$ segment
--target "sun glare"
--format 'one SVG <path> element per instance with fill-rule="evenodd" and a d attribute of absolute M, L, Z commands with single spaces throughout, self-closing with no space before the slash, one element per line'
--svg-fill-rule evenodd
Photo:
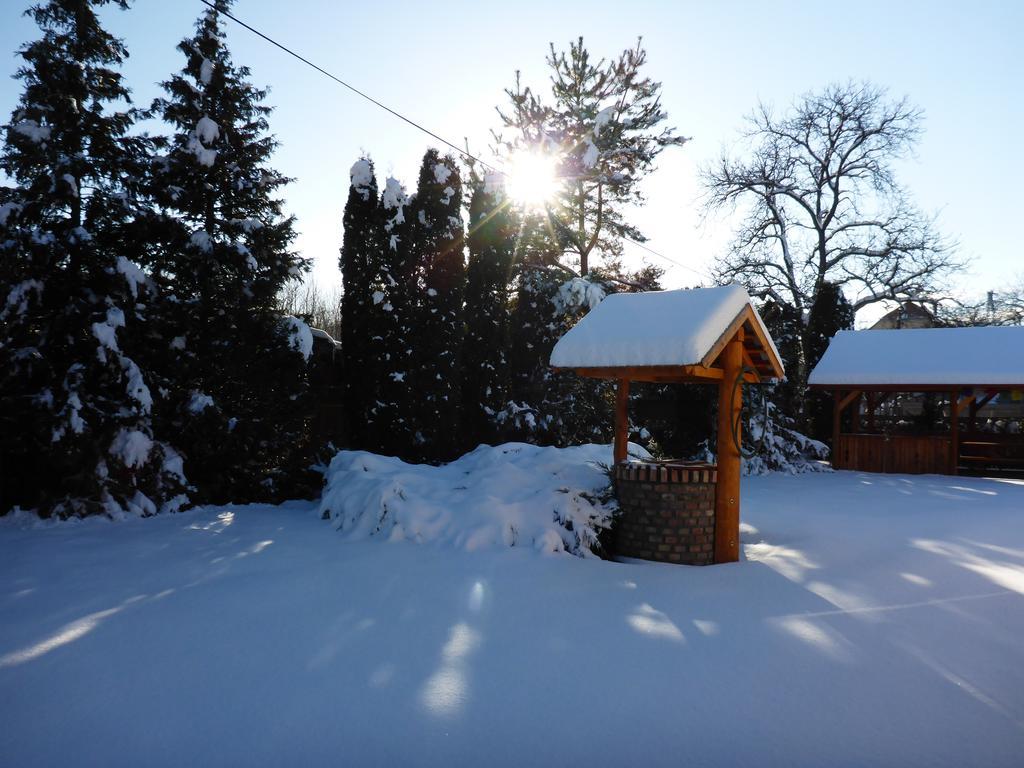
<path fill-rule="evenodd" d="M 557 163 L 553 156 L 535 152 L 520 152 L 512 157 L 507 182 L 508 193 L 513 200 L 528 206 L 540 206 L 552 199 L 559 189 L 559 181 L 557 177 Z"/>

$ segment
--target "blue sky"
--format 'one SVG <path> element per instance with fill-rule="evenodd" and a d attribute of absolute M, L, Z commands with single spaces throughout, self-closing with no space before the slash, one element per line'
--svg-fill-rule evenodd
<path fill-rule="evenodd" d="M 682 269 L 636 253 L 669 268 L 667 287 L 696 284 L 729 242 L 730 221 L 700 221 L 696 169 L 736 142 L 743 117 L 761 100 L 783 107 L 799 94 L 836 80 L 867 79 L 911 100 L 925 110 L 925 133 L 914 157 L 900 164 L 900 177 L 922 209 L 939 212 L 942 229 L 958 241 L 971 266 L 956 287 L 969 296 L 1000 288 L 1024 269 L 1018 223 L 1024 167 L 1018 138 L 1024 125 L 1024 57 L 1015 33 L 1024 27 L 1024 2 L 873 2 L 850 4 L 811 2 L 518 2 L 514 4 L 237 0 L 234 13 L 338 75 L 447 138 L 485 153 L 490 129 L 498 125 L 494 110 L 518 68 L 527 83 L 544 85 L 544 58 L 549 40 L 561 46 L 582 34 L 593 54 L 613 55 L 642 35 L 649 54 L 649 74 L 663 83 L 663 102 L 673 124 L 694 140 L 684 148 L 666 151 L 646 188 L 650 203 L 634 216 L 654 247 L 690 268 Z M 250 65 L 255 84 L 271 86 L 272 128 L 282 144 L 275 164 L 297 181 L 286 191 L 289 207 L 297 216 L 301 250 L 316 261 L 315 277 L 325 285 L 339 282 L 336 263 L 349 168 L 363 150 L 373 156 L 380 176 L 392 174 L 409 184 L 430 139 L 229 22 L 229 40 L 236 62 Z M 132 56 L 124 71 L 139 102 L 146 103 L 157 93 L 156 83 L 182 65 L 174 46 L 205 7 L 197 0 L 137 0 L 130 12 L 104 12 L 107 28 L 125 39 Z M 0 14 L 0 49 L 9 74 L 17 67 L 14 50 L 37 33 L 18 0 L 4 0 Z M 0 79 L 0 109 L 6 117 L 17 100 L 19 84 Z"/>

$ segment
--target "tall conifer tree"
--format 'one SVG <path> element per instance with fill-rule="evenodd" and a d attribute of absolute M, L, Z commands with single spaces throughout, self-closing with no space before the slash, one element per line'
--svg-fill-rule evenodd
<path fill-rule="evenodd" d="M 375 279 L 381 268 L 382 230 L 376 181 L 372 161 L 364 157 L 353 165 L 350 174 L 350 188 L 343 219 L 344 235 L 340 263 L 343 285 L 341 308 L 342 351 L 344 363 L 345 420 L 350 446 L 356 448 L 371 448 L 368 420 L 377 395 L 375 360 L 376 353 L 371 320 Z"/>
<path fill-rule="evenodd" d="M 511 308 L 509 349 L 510 401 L 498 417 L 505 435 L 513 439 L 546 443 L 555 441 L 549 430 L 550 415 L 546 406 L 552 381 L 554 375 L 548 363 L 549 356 L 562 328 L 558 314 L 557 300 L 560 288 L 570 276 L 557 265 L 562 245 L 543 217 L 534 212 L 523 211 L 518 253 L 513 272 L 515 288 Z"/>
<path fill-rule="evenodd" d="M 309 348 L 308 329 L 296 321 L 284 322 L 275 309 L 276 297 L 286 281 L 298 277 L 308 265 L 290 249 L 294 237 L 293 218 L 284 214 L 282 201 L 274 194 L 289 181 L 268 164 L 277 142 L 268 133 L 266 92 L 248 83 L 249 69 L 232 64 L 218 12 L 229 9 L 229 0 L 218 0 L 216 9 L 205 12 L 197 22 L 195 34 L 177 46 L 186 59 L 185 69 L 162 84 L 167 96 L 154 102 L 153 108 L 174 130 L 153 170 L 153 193 L 165 213 L 161 235 L 162 258 L 154 273 L 176 300 L 166 321 L 172 328 L 165 343 L 178 382 L 166 417 L 182 443 L 186 465 L 204 500 L 220 501 L 268 498 L 280 489 L 290 462 L 298 459 L 306 434 L 303 401 L 307 389 L 304 356 Z"/>
<path fill-rule="evenodd" d="M 382 224 L 383 242 L 378 254 L 379 268 L 374 277 L 375 289 L 371 297 L 372 304 L 371 313 L 376 350 L 375 367 L 377 381 L 376 398 L 368 414 L 371 448 L 388 454 L 411 458 L 414 434 L 415 402 L 411 389 L 413 368 L 412 329 L 417 308 L 410 200 L 401 184 L 395 178 L 388 178 L 380 200 L 379 220 Z"/>
<path fill-rule="evenodd" d="M 509 338 L 509 288 L 516 244 L 516 217 L 498 179 L 489 176 L 472 180 L 467 241 L 469 254 L 465 303 L 465 334 L 462 359 L 462 433 L 464 447 L 471 448 L 482 442 L 494 442 L 498 437 L 497 415 L 508 402 L 510 381 L 508 364 Z"/>
<path fill-rule="evenodd" d="M 461 383 L 459 363 L 462 341 L 462 306 L 465 282 L 464 242 L 461 181 L 457 164 L 451 156 L 441 157 L 436 150 L 430 148 L 424 156 L 419 176 L 415 209 L 413 245 L 415 256 L 415 278 L 419 293 L 415 316 L 417 320 L 413 329 L 415 368 L 414 384 L 418 399 L 415 440 L 422 449 L 422 457 L 433 460 L 453 459 L 458 446 L 458 420 Z"/>
<path fill-rule="evenodd" d="M 60 515 L 150 513 L 183 505 L 181 463 L 177 453 L 154 433 L 152 409 L 159 392 L 139 356 L 152 298 L 152 286 L 136 263 L 140 250 L 136 224 L 142 212 L 137 191 L 148 142 L 128 135 L 137 114 L 117 106 L 131 101 L 116 67 L 128 56 L 125 47 L 101 28 L 96 12 L 108 0 L 49 0 L 28 10 L 44 34 L 18 51 L 24 63 L 17 75 L 25 89 L 8 125 L 0 167 L 17 184 L 0 207 L 0 462 L 5 480 L 0 486 L 0 513 L 15 503 Z"/>
<path fill-rule="evenodd" d="M 855 312 L 839 285 L 824 280 L 817 292 L 809 313 L 805 334 L 807 354 L 806 371 L 813 370 L 824 354 L 832 337 L 841 330 L 854 328 Z M 832 403 L 828 393 L 806 391 L 800 393 L 806 403 L 805 409 L 796 409 L 793 415 L 799 428 L 819 440 L 830 439 L 832 431 Z"/>

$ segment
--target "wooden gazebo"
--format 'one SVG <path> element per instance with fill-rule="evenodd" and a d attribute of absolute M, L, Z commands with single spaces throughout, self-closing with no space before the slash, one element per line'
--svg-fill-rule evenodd
<path fill-rule="evenodd" d="M 838 333 L 809 377 L 809 387 L 833 392 L 832 467 L 869 472 L 958 474 L 961 466 L 981 469 L 999 465 L 1024 469 L 1024 440 L 1019 436 L 976 432 L 976 416 L 998 393 L 1024 389 L 1024 327 L 989 327 L 845 331 Z M 948 399 L 949 432 L 906 434 L 876 429 L 876 412 L 893 393 L 936 393 Z"/>
<path fill-rule="evenodd" d="M 714 526 L 714 563 L 733 562 L 739 559 L 740 480 L 741 458 L 738 444 L 742 391 L 736 379 L 752 382 L 783 377 L 783 366 L 771 338 L 745 290 L 736 284 L 717 288 L 615 294 L 606 298 L 558 341 L 551 354 L 552 367 L 571 370 L 583 376 L 617 381 L 614 440 L 614 460 L 617 466 L 627 460 L 629 382 L 717 384 L 719 391 Z"/>

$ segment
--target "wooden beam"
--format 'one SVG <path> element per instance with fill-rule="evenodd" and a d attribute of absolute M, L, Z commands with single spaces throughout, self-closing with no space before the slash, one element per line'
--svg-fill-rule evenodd
<path fill-rule="evenodd" d="M 960 393 L 959 389 L 954 389 L 951 394 L 950 405 L 951 429 L 951 439 L 949 467 L 949 474 L 954 475 L 958 475 L 959 453 L 959 418 L 960 406 L 959 401 Z"/>
<path fill-rule="evenodd" d="M 855 383 L 814 383 L 807 386 L 812 390 L 834 390 L 838 387 L 848 390 L 855 389 L 882 392 L 902 392 L 906 393 L 925 392 L 940 392 L 949 393 L 951 384 L 923 384 L 910 382 L 897 384 L 881 384 L 866 382 L 859 382 Z M 994 388 L 999 391 L 1006 391 L 1014 389 L 1024 389 L 1024 383 L 1016 384 L 1001 384 L 995 385 L 983 383 L 979 384 L 966 381 L 955 386 L 962 388 L 971 388 L 987 390 Z"/>
<path fill-rule="evenodd" d="M 718 362 L 723 362 L 719 359 L 728 345 L 735 339 L 737 335 L 742 329 L 748 318 L 749 305 L 746 305 L 726 328 L 725 330 L 714 343 L 701 362 L 705 366 L 709 367 Z"/>
<path fill-rule="evenodd" d="M 959 424 L 959 418 L 964 406 L 970 406 L 973 413 L 973 404 L 977 396 L 972 394 L 961 400 L 960 395 L 960 389 L 955 389 L 952 394 L 950 402 L 951 430 L 951 449 L 950 474 L 958 474 L 960 441 Z M 970 420 L 973 422 L 973 415 Z"/>
<path fill-rule="evenodd" d="M 627 459 L 629 379 L 619 379 L 617 386 L 614 431 L 614 450 L 613 455 L 614 463 L 619 464 Z"/>
<path fill-rule="evenodd" d="M 745 365 L 756 370 L 757 370 L 758 366 L 753 360 L 753 359 L 748 348 L 744 346 L 742 349 L 743 363 Z"/>
<path fill-rule="evenodd" d="M 957 413 L 960 415 L 965 407 L 972 406 L 976 399 L 976 394 L 972 394 L 962 398 L 958 401 L 956 405 Z"/>
<path fill-rule="evenodd" d="M 975 433 L 977 429 L 976 423 L 978 412 L 990 402 L 998 393 L 998 391 L 992 391 L 979 398 L 976 391 L 972 396 L 972 401 L 969 406 L 968 425 L 967 430 L 969 434 Z"/>
<path fill-rule="evenodd" d="M 715 563 L 737 562 L 739 557 L 740 488 L 741 456 L 734 439 L 733 428 L 739 419 L 742 405 L 742 388 L 733 386 L 742 369 L 742 327 L 734 339 L 727 344 L 721 355 L 724 377 L 719 386 L 719 397 L 717 427 L 717 471 L 715 529 Z"/>
<path fill-rule="evenodd" d="M 852 402 L 857 399 L 861 396 L 861 390 L 854 390 L 841 400 L 839 404 L 839 409 L 840 413 Z"/>
<path fill-rule="evenodd" d="M 996 390 L 986 394 L 985 396 L 976 402 L 976 409 L 979 410 L 985 406 L 1000 393 Z"/>
<path fill-rule="evenodd" d="M 841 409 L 842 394 L 841 390 L 834 390 L 833 405 L 833 417 L 832 431 L 833 435 L 830 460 L 833 469 L 839 469 L 839 446 L 841 430 Z"/>
<path fill-rule="evenodd" d="M 964 397 L 951 404 L 956 408 L 956 417 L 964 413 L 964 409 L 969 406 L 974 407 L 975 394 L 970 394 L 966 397 Z"/>
<path fill-rule="evenodd" d="M 666 365 L 660 366 L 585 367 L 569 369 L 582 377 L 615 380 L 627 379 L 633 381 L 685 382 L 704 381 L 713 382 L 720 381 L 723 375 L 721 369 L 705 367 L 698 365 L 675 366 Z"/>
<path fill-rule="evenodd" d="M 763 374 L 773 378 L 781 379 L 784 375 L 782 364 L 775 355 L 767 338 L 763 338 L 763 331 L 752 307 L 748 303 L 727 327 L 701 361 L 702 365 L 709 367 L 720 360 L 723 351 L 732 340 L 736 338 L 744 339 L 737 334 L 747 331 L 745 327 L 749 326 L 749 336 L 758 343 L 765 358 L 765 362 L 753 366 Z"/>

